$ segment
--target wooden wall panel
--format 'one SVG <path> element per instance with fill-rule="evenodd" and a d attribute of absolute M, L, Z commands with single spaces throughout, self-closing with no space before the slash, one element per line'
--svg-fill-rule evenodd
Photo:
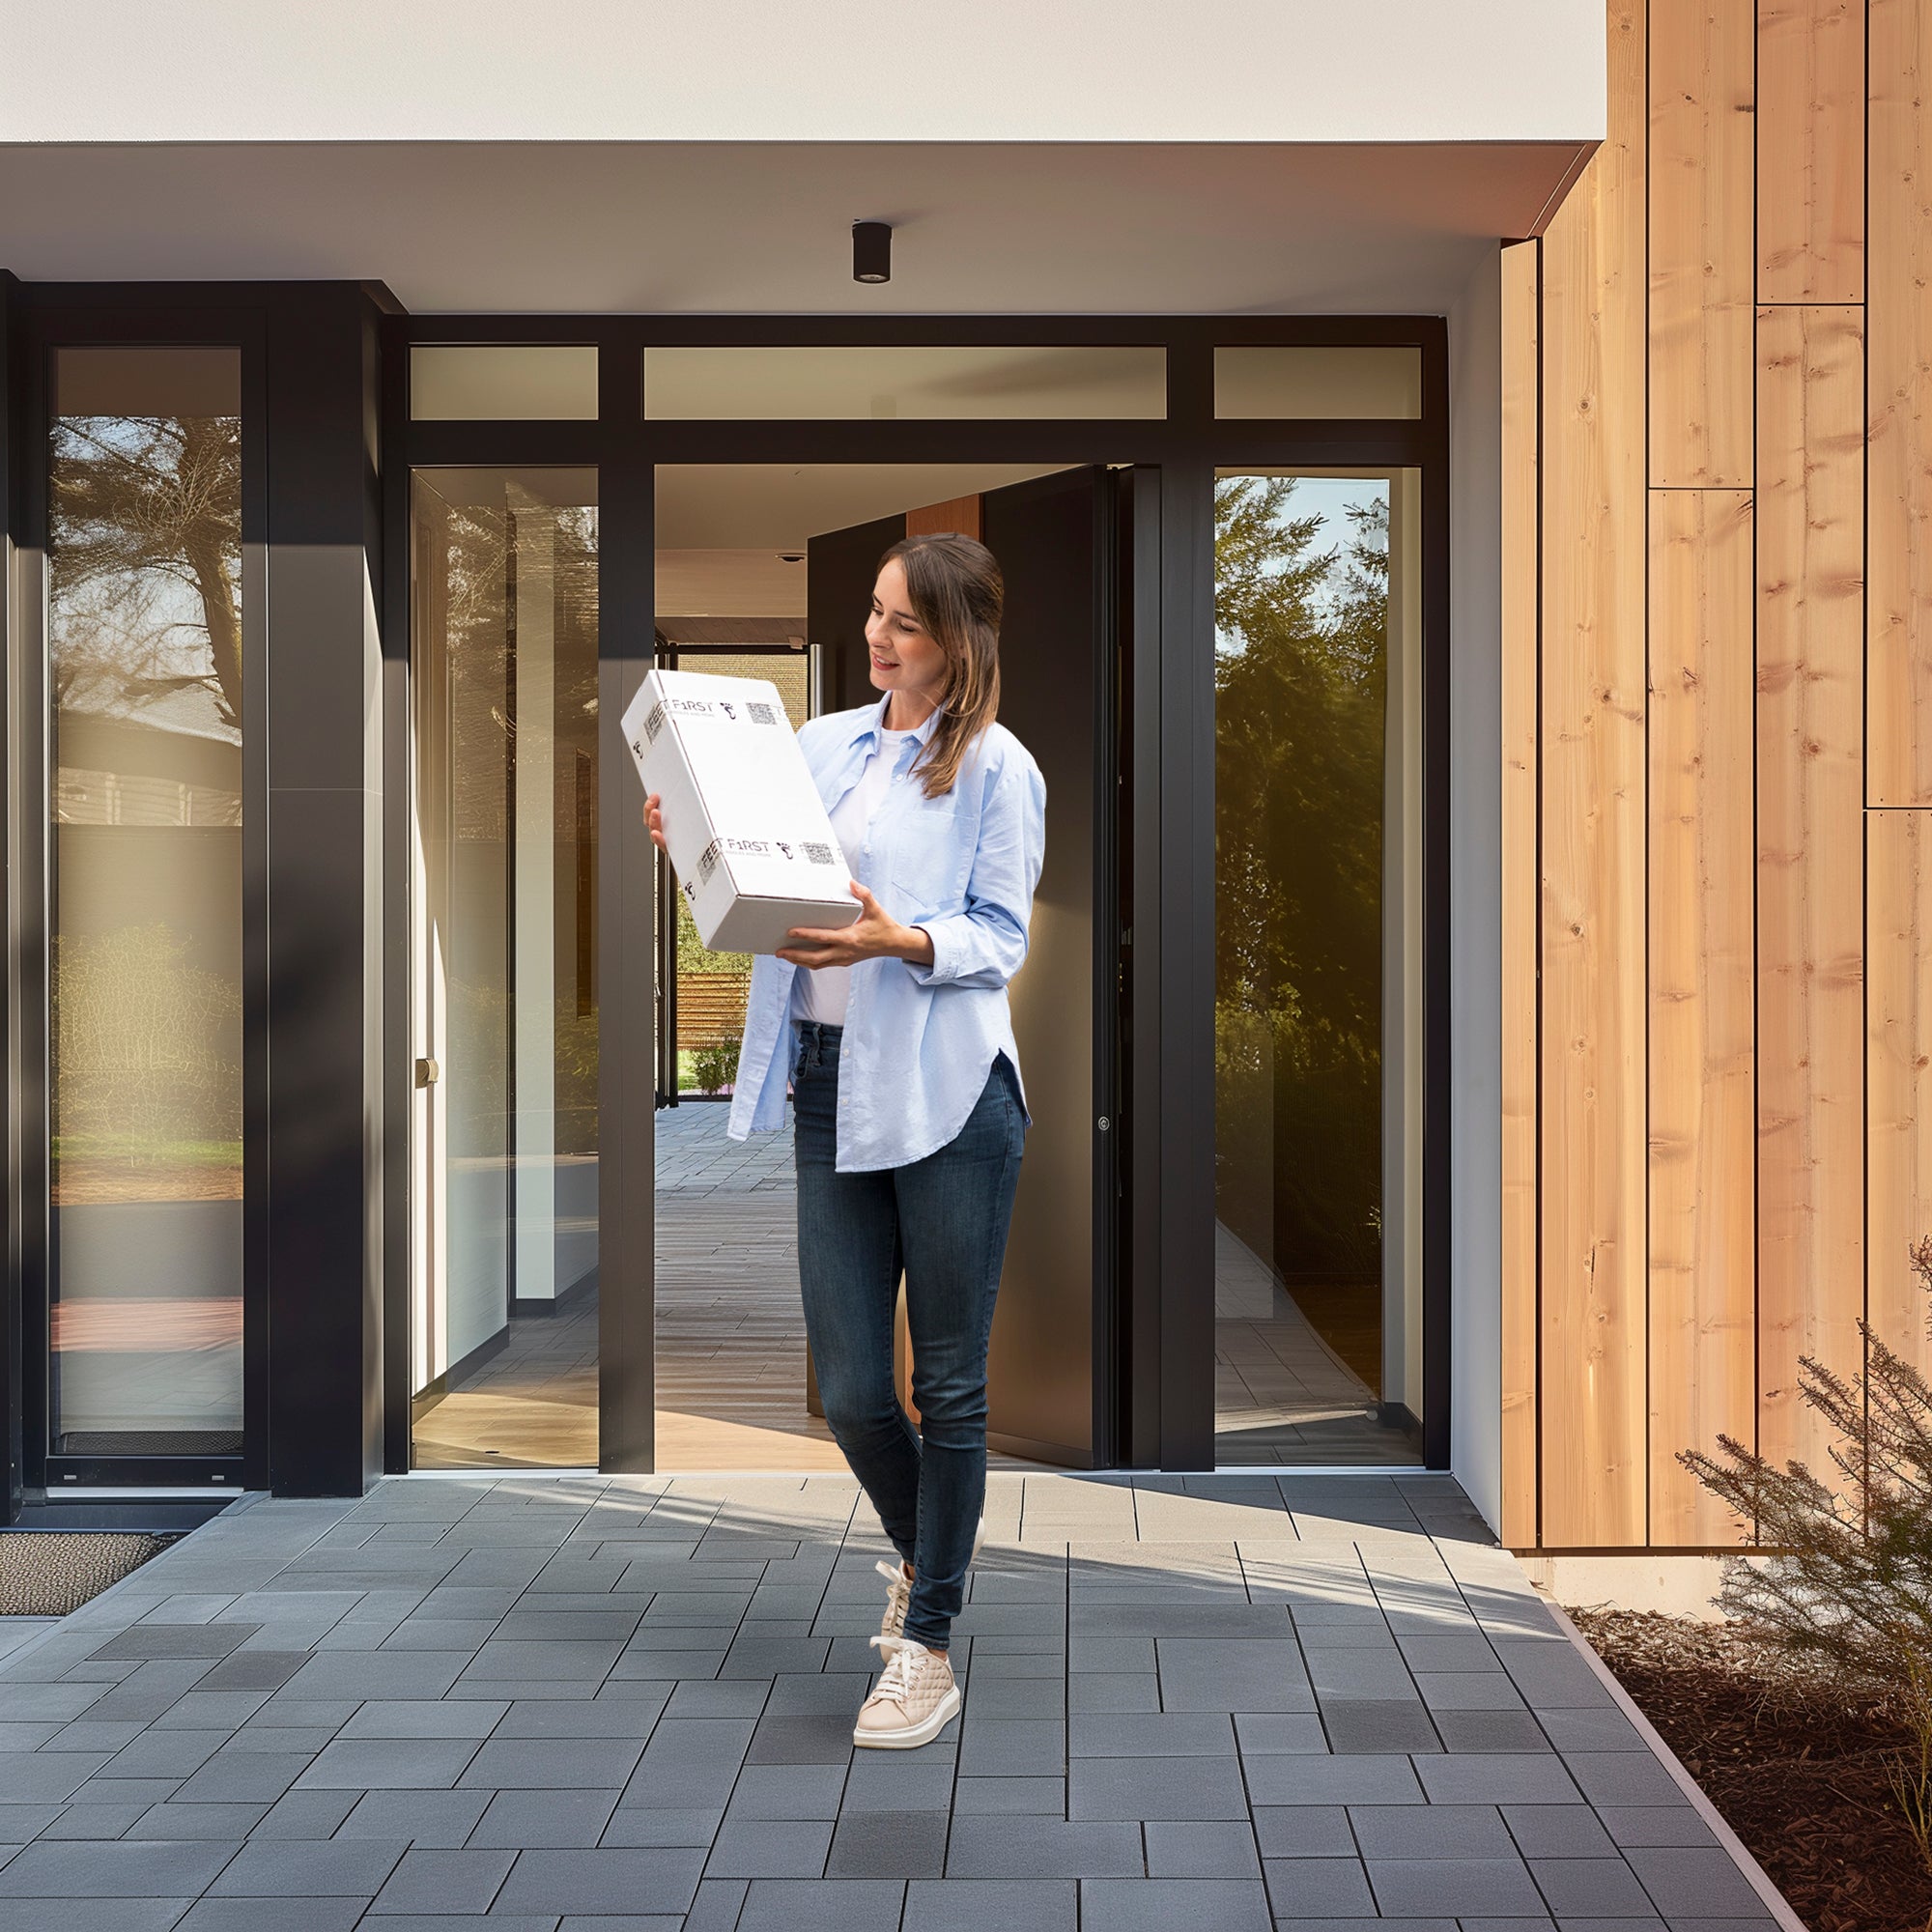
<path fill-rule="evenodd" d="M 1860 303 L 1864 299 L 1865 0 L 1757 0 L 1757 298 L 1761 302 Z"/>
<path fill-rule="evenodd" d="M 1769 307 L 1759 316 L 1757 819 L 1758 935 L 1759 1448 L 1769 1457 L 1826 1466 L 1819 1417 L 1798 1399 L 1798 1357 L 1807 1351 L 1855 1370 L 1864 1277 L 1864 928 L 1861 864 L 1864 708 L 1863 622 L 1862 326 L 1857 307 Z"/>
<path fill-rule="evenodd" d="M 1867 1246 L 1867 1304 L 1872 1326 L 1888 1343 L 1930 1370 L 1932 1350 L 1926 1340 L 1926 1305 L 1906 1260 L 1910 1247 L 1932 1229 L 1932 811 L 1880 810 L 1867 813 L 1869 1182 Z"/>
<path fill-rule="evenodd" d="M 1541 1442 L 1544 1543 L 1555 1547 L 1641 1545 L 1645 1536 L 1645 1083 L 1644 1079 L 1645 499 L 1642 446 L 1645 367 L 1644 233 L 1645 78 L 1643 0 L 1609 0 L 1608 136 L 1543 238 L 1542 959 Z"/>
<path fill-rule="evenodd" d="M 908 511 L 906 515 L 906 531 L 908 536 L 951 531 L 980 539 L 981 532 L 982 504 L 980 496 L 976 494 Z"/>
<path fill-rule="evenodd" d="M 1752 498 L 1748 492 L 1654 491 L 1649 507 L 1649 1269 L 1650 1542 L 1656 1545 L 1714 1544 L 1734 1536 L 1728 1510 L 1713 1501 L 1674 1460 L 1682 1448 L 1715 1449 L 1719 1433 L 1751 1440 L 1754 1406 L 1754 982 L 1751 753 L 1753 725 Z"/>
<path fill-rule="evenodd" d="M 1932 274 L 1932 9 L 1922 0 L 1871 0 L 1869 15 L 1869 251 L 1867 305 L 1868 535 L 1867 669 L 1869 699 L 1868 803 L 1881 806 L 1932 805 L 1932 305 L 1924 293 Z"/>
<path fill-rule="evenodd" d="M 1664 486 L 1747 487 L 1752 482 L 1752 326 L 1755 283 L 1753 108 L 1754 0 L 1672 0 L 1651 10 L 1649 78 L 1650 481 Z"/>
<path fill-rule="evenodd" d="M 1536 1398 L 1537 1288 L 1538 958 L 1537 886 L 1539 493 L 1538 354 L 1539 243 L 1527 241 L 1501 250 L 1502 461 L 1501 558 L 1502 752 L 1502 947 L 1501 1027 L 1502 1194 L 1501 1537 L 1512 1548 L 1532 1545 L 1537 1536 Z"/>

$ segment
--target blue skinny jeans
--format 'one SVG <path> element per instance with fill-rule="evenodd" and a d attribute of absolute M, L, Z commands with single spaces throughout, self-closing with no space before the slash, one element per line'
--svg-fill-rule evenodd
<path fill-rule="evenodd" d="M 946 1648 L 964 1597 L 966 1574 L 985 1489 L 988 1343 L 1026 1130 L 1015 1073 L 1000 1055 L 965 1125 L 952 1142 L 921 1160 L 891 1169 L 840 1174 L 835 1168 L 839 1027 L 810 1021 L 801 1026 L 793 1070 L 800 1276 L 807 1330 L 828 1426 L 899 1554 L 916 1571 L 904 1634 L 930 1648 Z M 913 1361 L 912 1394 L 922 1419 L 917 1432 L 897 1399 L 893 1373 L 894 1310 L 902 1270 Z"/>

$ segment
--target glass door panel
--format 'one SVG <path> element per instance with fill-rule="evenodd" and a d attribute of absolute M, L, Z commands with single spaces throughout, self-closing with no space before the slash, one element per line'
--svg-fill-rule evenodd
<path fill-rule="evenodd" d="M 1224 473 L 1215 481 L 1216 898 L 1215 1085 L 1216 1463 L 1416 1464 L 1421 1462 L 1421 648 L 1418 474 L 1404 471 Z"/>
<path fill-rule="evenodd" d="M 50 1016 L 51 1211 L 48 1452 L 55 1457 L 239 1456 L 242 1432 L 242 750 L 241 352 L 223 348 L 85 348 L 55 352 L 49 482 Z"/>
<path fill-rule="evenodd" d="M 596 867 L 598 525 L 595 472 L 577 469 L 419 469 L 412 483 L 412 1435 L 417 1466 L 594 1466 L 597 1462 L 597 1100 Z"/>

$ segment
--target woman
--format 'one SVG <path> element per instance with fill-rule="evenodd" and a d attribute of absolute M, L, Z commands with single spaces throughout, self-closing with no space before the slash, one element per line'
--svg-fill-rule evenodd
<path fill-rule="evenodd" d="M 801 1289 L 826 1420 L 901 1559 L 878 1566 L 891 1587 L 877 1644 L 888 1662 L 855 1719 L 855 1745 L 911 1748 L 934 1739 L 961 1707 L 948 1654 L 985 1494 L 986 1350 L 1028 1119 L 1005 988 L 1023 961 L 1043 848 L 1044 783 L 1031 755 L 996 719 L 1003 582 L 994 557 L 977 540 L 952 533 L 905 538 L 881 558 L 866 633 L 876 703 L 809 721 L 798 736 L 846 857 L 860 917 L 840 929 L 793 929 L 776 955 L 755 960 L 728 1130 L 733 1139 L 782 1125 L 787 1075 L 794 1099 Z M 919 1432 L 899 1405 L 893 1380 L 893 1316 L 903 1268 Z M 660 799 L 644 806 L 654 839 L 664 844 Z"/>

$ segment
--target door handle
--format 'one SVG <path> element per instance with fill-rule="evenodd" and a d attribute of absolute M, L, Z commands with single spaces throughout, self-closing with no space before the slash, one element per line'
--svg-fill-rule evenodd
<path fill-rule="evenodd" d="M 440 1063 L 433 1057 L 418 1057 L 414 1064 L 414 1084 L 419 1088 L 427 1087 L 440 1081 Z"/>

